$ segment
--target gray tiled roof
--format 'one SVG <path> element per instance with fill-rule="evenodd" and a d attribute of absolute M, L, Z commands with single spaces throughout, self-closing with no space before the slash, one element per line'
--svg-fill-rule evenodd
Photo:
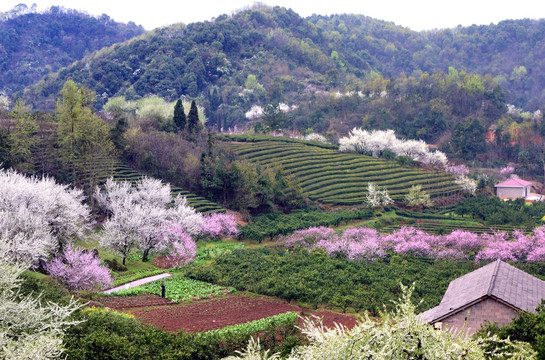
<path fill-rule="evenodd" d="M 451 281 L 440 304 L 436 307 L 428 310 L 420 315 L 422 319 L 428 322 L 433 322 L 438 319 L 455 312 L 462 308 L 487 296 L 494 297 L 518 309 L 526 311 L 533 311 L 545 296 L 545 282 L 504 262 L 498 260 L 452 281 Z"/>

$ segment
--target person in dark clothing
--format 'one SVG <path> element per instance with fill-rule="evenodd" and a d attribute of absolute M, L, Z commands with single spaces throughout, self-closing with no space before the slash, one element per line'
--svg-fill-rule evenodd
<path fill-rule="evenodd" d="M 165 285 L 163 282 L 161 285 L 161 297 L 164 298 L 165 298 L 166 288 L 165 289 Z"/>

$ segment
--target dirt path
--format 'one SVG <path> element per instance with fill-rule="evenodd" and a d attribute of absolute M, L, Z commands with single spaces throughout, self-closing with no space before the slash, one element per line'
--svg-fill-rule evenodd
<path fill-rule="evenodd" d="M 105 294 L 109 294 L 126 289 L 134 287 L 151 282 L 157 280 L 168 277 L 172 276 L 172 274 L 168 273 L 163 273 L 161 274 L 160 274 L 144 278 L 133 281 L 104 291 Z"/>

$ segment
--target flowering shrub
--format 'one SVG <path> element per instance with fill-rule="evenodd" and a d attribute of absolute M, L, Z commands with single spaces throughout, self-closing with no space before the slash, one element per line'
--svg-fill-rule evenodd
<path fill-rule="evenodd" d="M 86 290 L 93 291 L 100 290 L 112 285 L 113 281 L 112 277 L 108 269 L 104 266 L 100 266 L 100 259 L 91 252 L 83 250 L 79 248 L 68 245 L 64 252 L 64 258 L 55 258 L 46 264 L 46 269 L 52 278 L 56 279 L 68 289 L 77 291 L 82 290 Z"/>

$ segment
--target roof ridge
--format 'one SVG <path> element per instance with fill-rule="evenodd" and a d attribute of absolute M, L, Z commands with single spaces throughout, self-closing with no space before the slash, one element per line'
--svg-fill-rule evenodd
<path fill-rule="evenodd" d="M 494 288 L 495 286 L 495 282 L 497 278 L 497 275 L 501 261 L 500 259 L 497 259 L 495 263 L 494 271 L 493 272 L 490 283 L 487 293 L 488 296 L 491 296 Z"/>

